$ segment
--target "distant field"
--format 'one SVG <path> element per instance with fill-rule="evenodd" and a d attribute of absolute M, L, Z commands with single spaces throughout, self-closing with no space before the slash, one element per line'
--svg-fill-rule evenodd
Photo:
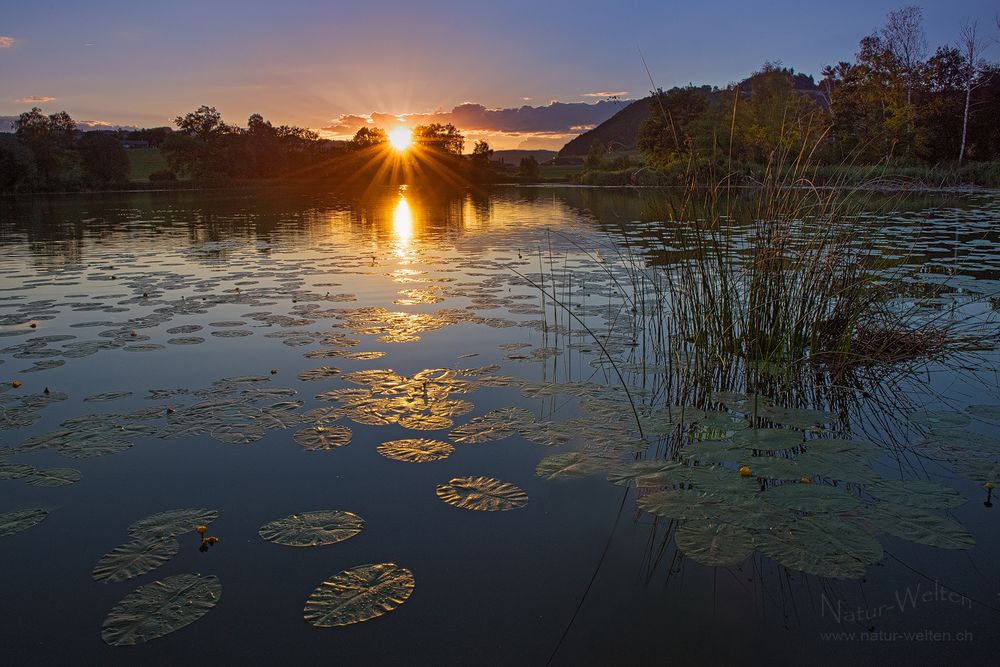
<path fill-rule="evenodd" d="M 571 176 L 580 173 L 584 167 L 577 165 L 541 165 L 539 171 L 539 177 L 546 179 L 559 179 L 570 180 Z"/>
<path fill-rule="evenodd" d="M 126 149 L 130 163 L 130 181 L 148 181 L 149 175 L 155 171 L 164 170 L 169 168 L 161 152 L 158 148 L 136 148 L 132 149 Z"/>

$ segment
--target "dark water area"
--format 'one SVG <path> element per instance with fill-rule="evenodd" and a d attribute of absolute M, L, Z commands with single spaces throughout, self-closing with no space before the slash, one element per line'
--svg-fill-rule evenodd
<path fill-rule="evenodd" d="M 266 664 L 329 660 L 344 664 L 664 664 L 668 662 L 951 664 L 992 661 L 1000 645 L 1000 531 L 983 486 L 1000 467 L 1000 417 L 996 351 L 988 345 L 958 364 L 936 359 L 895 381 L 890 390 L 910 406 L 897 415 L 882 415 L 849 390 L 851 406 L 838 428 L 784 423 L 807 441 L 846 429 L 879 450 L 847 461 L 855 486 L 822 483 L 872 510 L 879 531 L 841 536 L 847 570 L 826 576 L 789 566 L 812 547 L 767 542 L 775 527 L 750 524 L 746 558 L 714 568 L 684 554 L 674 537 L 684 523 L 692 531 L 710 522 L 697 513 L 671 518 L 636 505 L 651 489 L 607 478 L 660 451 L 656 434 L 636 433 L 623 379 L 653 424 L 661 408 L 655 369 L 641 364 L 644 344 L 622 342 L 624 278 L 612 252 L 628 234 L 644 268 L 670 266 L 686 249 L 656 246 L 663 195 L 655 190 L 505 187 L 486 194 L 440 195 L 418 189 L 380 190 L 365 197 L 284 193 L 144 193 L 0 200 L 0 515 L 45 509 L 41 522 L 0 536 L 0 627 L 6 664 Z M 897 299 L 920 311 L 994 323 L 1000 288 L 1000 195 L 897 195 L 871 203 L 883 230 L 880 251 L 921 287 Z M 120 600 L 139 587 L 183 573 L 219 577 L 221 594 L 207 613 L 174 632 L 132 647 L 102 641 L 102 623 Z M 339 627 L 315 627 L 303 620 L 303 606 L 314 589 L 349 567 L 391 562 L 413 573 L 413 592 L 388 614 Z M 157 567 L 117 581 L 95 581 L 94 565 L 130 537 L 131 523 L 179 507 L 216 511 L 207 532 L 220 540 L 204 551 L 192 524 L 175 535 L 178 552 Z M 365 520 L 360 534 L 333 544 L 304 548 L 265 541 L 257 530 L 275 519 L 317 510 L 350 511 Z M 528 499 L 503 511 L 476 511 L 444 501 L 438 486 L 480 475 L 517 487 Z M 376 448 L 387 441 L 428 438 L 454 448 L 445 458 L 419 463 L 393 460 Z M 815 512 L 858 528 L 859 512 L 782 506 L 781 514 L 804 525 Z M 907 517 L 908 540 L 885 526 L 881 502 L 927 511 Z M 551 456 L 580 454 L 578 472 L 535 469 Z M 349 428 L 350 441 L 311 451 L 308 436 L 324 439 Z M 931 484 L 923 501 L 883 481 Z M 729 458 L 712 470 L 732 477 L 704 485 L 743 483 Z M 878 549 L 858 570 L 854 552 Z M 975 459 L 954 452 L 975 439 Z M 890 416 L 898 426 L 864 427 Z"/>

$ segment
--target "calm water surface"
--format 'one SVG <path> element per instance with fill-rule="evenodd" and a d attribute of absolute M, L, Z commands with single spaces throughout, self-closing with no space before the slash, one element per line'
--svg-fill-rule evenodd
<path fill-rule="evenodd" d="M 661 664 L 672 662 L 828 663 L 860 658 L 892 663 L 992 660 L 1000 646 L 1000 545 L 996 508 L 985 507 L 982 482 L 933 456 L 880 456 L 868 464 L 883 479 L 926 479 L 959 491 L 969 501 L 941 512 L 974 538 L 974 548 L 938 548 L 879 533 L 884 555 L 856 580 L 828 579 L 786 568 L 758 551 L 737 565 L 713 568 L 684 557 L 670 537 L 677 523 L 636 509 L 637 487 L 609 484 L 607 472 L 638 457 L 623 425 L 610 446 L 597 437 L 603 421 L 628 422 L 615 374 L 581 324 L 601 332 L 625 320 L 615 273 L 600 266 L 622 225 L 642 235 L 656 194 L 602 189 L 528 188 L 452 197 L 389 189 L 361 199 L 331 195 L 176 193 L 59 197 L 0 201 L 0 471 L 0 513 L 38 507 L 48 512 L 40 524 L 0 538 L 0 624 L 5 664 L 256 664 L 316 660 L 348 664 Z M 978 194 L 899 198 L 885 215 L 884 253 L 924 270 L 927 284 L 951 281 L 948 293 L 927 300 L 928 311 L 991 316 L 1000 273 L 1000 197 Z M 102 622 L 118 601 L 140 586 L 184 572 L 218 576 L 223 592 L 215 608 L 186 628 L 137 646 L 110 647 L 101 640 Z M 410 569 L 416 582 L 411 598 L 386 616 L 345 627 L 317 628 L 303 621 L 303 602 L 320 583 L 346 568 L 385 561 Z M 194 531 L 178 535 L 179 552 L 160 567 L 120 582 L 95 582 L 91 571 L 104 554 L 130 540 L 127 528 L 140 518 L 180 507 L 217 510 L 208 532 L 221 541 L 204 552 Z M 996 405 L 995 353 L 986 349 L 972 366 L 932 365 L 893 389 L 915 405 L 960 414 L 968 405 Z M 362 533 L 338 544 L 297 549 L 262 540 L 257 530 L 268 521 L 311 510 L 348 510 L 365 519 Z M 471 475 L 513 484 L 529 496 L 525 506 L 502 512 L 470 511 L 441 502 L 436 487 Z M 449 457 L 421 464 L 392 460 L 376 451 L 380 442 L 425 437 L 455 444 Z M 534 469 L 546 456 L 577 450 L 608 464 L 606 468 L 545 480 Z M 314 426 L 351 429 L 348 444 L 312 452 L 294 436 Z M 998 436 L 997 413 L 957 423 L 984 438 Z M 38 487 L 38 470 L 78 470 L 78 482 Z M 581 316 L 570 319 L 526 281 L 556 290 Z M 641 397 L 649 375 L 626 363 L 627 380 Z M 613 355 L 636 361 L 617 336 L 606 338 Z M 471 422 L 483 437 L 463 438 L 461 426 Z M 593 413 L 618 399 L 621 413 Z M 849 419 L 865 422 L 863 405 Z M 669 251 L 650 261 L 672 262 Z"/>

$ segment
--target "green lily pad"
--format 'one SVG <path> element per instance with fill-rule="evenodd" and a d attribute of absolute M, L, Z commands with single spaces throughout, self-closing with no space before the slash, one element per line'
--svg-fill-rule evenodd
<path fill-rule="evenodd" d="M 863 459 L 871 459 L 878 458 L 884 455 L 887 451 L 872 443 L 864 441 L 827 438 L 807 440 L 804 444 L 808 453 L 818 453 L 854 456 Z"/>
<path fill-rule="evenodd" d="M 362 532 L 364 523 L 362 518 L 350 512 L 330 510 L 322 510 L 297 514 L 269 522 L 259 529 L 259 535 L 266 540 L 287 546 L 308 547 L 334 544 L 348 539 Z"/>
<path fill-rule="evenodd" d="M 83 441 L 72 441 L 58 446 L 57 450 L 62 456 L 75 459 L 86 458 L 94 458 L 119 453 L 134 447 L 131 441 L 107 437 Z"/>
<path fill-rule="evenodd" d="M 865 486 L 866 491 L 876 499 L 885 502 L 917 508 L 934 509 L 941 509 L 958 507 L 968 501 L 957 490 L 927 481 L 921 480 L 904 481 L 894 480 L 886 480 Z"/>
<path fill-rule="evenodd" d="M 678 451 L 678 455 L 685 460 L 696 461 L 702 464 L 715 464 L 736 462 L 749 457 L 749 452 L 747 448 L 735 445 L 729 442 L 709 441 L 688 443 Z"/>
<path fill-rule="evenodd" d="M 969 407 L 967 410 L 968 413 L 977 417 L 991 420 L 1000 421 L 1000 405 L 975 405 Z"/>
<path fill-rule="evenodd" d="M 959 427 L 966 426 L 971 420 L 969 415 L 956 411 L 945 411 L 919 411 L 913 412 L 908 415 L 909 420 L 913 423 L 921 426 L 932 427 Z"/>
<path fill-rule="evenodd" d="M 547 480 L 563 479 L 594 474 L 600 471 L 603 467 L 601 463 L 581 452 L 569 452 L 552 455 L 543 459 L 537 464 L 535 471 L 537 476 Z"/>
<path fill-rule="evenodd" d="M 693 490 L 665 490 L 651 493 L 638 499 L 637 504 L 639 508 L 657 515 L 674 519 L 697 520 L 714 518 L 721 510 L 721 499 L 717 496 Z"/>
<path fill-rule="evenodd" d="M 79 470 L 67 468 L 54 468 L 50 469 L 39 469 L 27 477 L 26 483 L 34 486 L 51 487 L 63 486 L 72 484 L 80 480 L 82 476 Z"/>
<path fill-rule="evenodd" d="M 701 523 L 683 522 L 675 534 L 675 540 L 680 551 L 693 560 L 706 566 L 723 566 L 734 565 L 746 559 L 754 549 L 752 534 L 743 528 L 727 524 Z"/>
<path fill-rule="evenodd" d="M 634 462 L 618 467 L 608 475 L 608 481 L 621 486 L 627 486 L 630 482 L 635 483 L 637 479 L 661 473 L 674 476 L 677 483 L 690 479 L 689 468 L 687 464 L 673 461 L 653 459 Z"/>
<path fill-rule="evenodd" d="M 759 457 L 746 457 L 736 462 L 747 465 L 751 471 L 751 476 L 777 480 L 799 480 L 805 473 L 796 460 L 777 456 L 761 456 Z"/>
<path fill-rule="evenodd" d="M 255 424 L 225 424 L 212 429 L 209 435 L 216 440 L 228 444 L 249 444 L 257 441 L 263 438 L 265 434 L 265 429 Z"/>
<path fill-rule="evenodd" d="M 117 547 L 100 559 L 93 569 L 92 576 L 96 581 L 116 582 L 142 575 L 164 564 L 179 551 L 179 543 L 173 538 L 155 540 L 141 539 Z"/>
<path fill-rule="evenodd" d="M 378 563 L 358 566 L 342 571 L 323 582 L 307 599 L 304 609 L 304 619 L 316 627 L 327 627 L 344 626 L 367 621 L 393 611 L 410 597 L 415 587 L 415 581 L 411 571 L 392 563 Z"/>
<path fill-rule="evenodd" d="M 751 487 L 747 487 L 747 492 L 739 495 L 731 495 L 726 497 L 721 510 L 714 517 L 717 521 L 743 528 L 760 529 L 771 529 L 794 520 L 795 516 L 792 511 L 766 502 L 762 498 L 761 494 L 747 495 Z"/>
<path fill-rule="evenodd" d="M 961 524 L 947 516 L 923 508 L 885 503 L 876 504 L 867 516 L 874 526 L 887 533 L 906 540 L 943 549 L 972 549 L 975 545 L 975 540 L 971 533 Z"/>
<path fill-rule="evenodd" d="M 125 596 L 111 611 L 103 622 L 101 635 L 104 642 L 112 646 L 129 646 L 143 643 L 172 633 L 198 620 L 210 611 L 218 602 L 221 596 L 221 583 L 216 576 L 201 576 L 197 574 L 180 574 L 142 586 Z"/>
<path fill-rule="evenodd" d="M 733 442 L 743 447 L 760 451 L 776 451 L 794 448 L 803 445 L 801 433 L 793 430 L 785 429 L 748 429 L 737 432 L 733 437 Z"/>
<path fill-rule="evenodd" d="M 881 560 L 884 554 L 882 547 L 874 537 L 854 522 L 830 516 L 821 516 L 801 518 L 791 523 L 757 535 L 755 539 L 760 551 L 785 567 L 824 577 L 843 579 L 857 579 L 863 577 L 867 566 Z"/>
<path fill-rule="evenodd" d="M 832 419 L 832 415 L 824 411 L 807 409 L 766 406 L 758 410 L 758 415 L 772 422 L 795 428 L 804 429 L 826 423 Z"/>
<path fill-rule="evenodd" d="M 821 484 L 812 484 L 795 483 L 785 484 L 767 489 L 762 496 L 765 501 L 789 509 L 815 513 L 828 513 L 848 511 L 855 508 L 859 505 L 858 499 L 842 489 Z"/>
<path fill-rule="evenodd" d="M 0 480 L 9 480 L 25 478 L 37 471 L 34 467 L 23 464 L 12 464 L 0 463 Z"/>
<path fill-rule="evenodd" d="M 14 534 L 27 529 L 35 525 L 44 520 L 48 513 L 45 509 L 36 508 L 32 509 L 14 511 L 0 514 L 0 536 Z"/>

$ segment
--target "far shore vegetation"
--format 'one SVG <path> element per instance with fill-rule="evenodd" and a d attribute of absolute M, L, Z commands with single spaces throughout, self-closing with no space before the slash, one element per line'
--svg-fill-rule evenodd
<path fill-rule="evenodd" d="M 775 155 L 808 147 L 795 164 L 808 164 L 800 184 L 887 187 L 1000 187 L 1000 65 L 983 57 L 993 37 L 974 22 L 961 26 L 956 43 L 929 51 L 923 31 L 921 9 L 910 6 L 889 13 L 884 27 L 862 39 L 853 61 L 843 61 L 823 68 L 820 80 L 770 62 L 746 79 L 723 88 L 691 85 L 654 91 L 593 130 L 573 139 L 555 158 L 541 162 L 531 153 L 505 163 L 485 141 L 468 146 L 460 130 L 452 125 L 432 124 L 412 128 L 412 148 L 398 150 L 384 127 L 362 127 L 350 142 L 329 140 L 306 128 L 274 124 L 254 113 L 244 127 L 226 123 L 214 107 L 204 106 L 175 119 L 175 127 L 82 132 L 66 111 L 47 115 L 36 107 L 18 116 L 12 134 L 0 134 L 0 193 L 57 192 L 98 190 L 227 187 L 275 183 L 360 188 L 396 182 L 423 182 L 456 187 L 497 183 L 567 182 L 611 186 L 683 186 L 724 182 L 753 186 L 766 180 Z"/>

